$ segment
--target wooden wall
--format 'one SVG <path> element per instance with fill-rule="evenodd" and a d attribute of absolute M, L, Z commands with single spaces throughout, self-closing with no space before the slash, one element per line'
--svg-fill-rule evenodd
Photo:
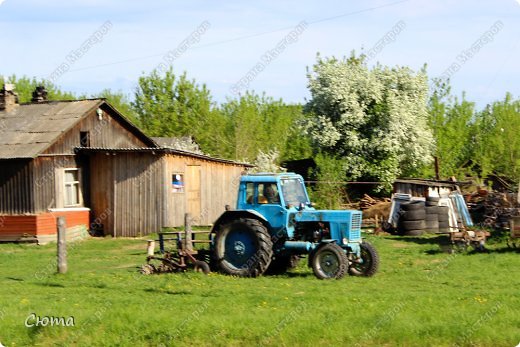
<path fill-rule="evenodd" d="M 123 127 L 117 120 L 108 115 L 109 108 L 102 106 L 100 107 L 106 111 L 100 121 L 95 109 L 83 120 L 71 129 L 60 139 L 45 151 L 45 154 L 66 153 L 74 153 L 74 147 L 80 147 L 80 132 L 84 131 L 88 131 L 90 135 L 90 147 L 117 148 L 129 148 L 148 147 L 145 143 L 128 130 Z"/>
<path fill-rule="evenodd" d="M 198 197 L 197 213 L 193 215 L 195 225 L 211 225 L 225 209 L 226 203 L 235 207 L 239 178 L 245 167 L 239 165 L 223 163 L 180 155 L 144 153 L 92 153 L 90 164 L 91 170 L 90 190 L 92 214 L 91 220 L 102 219 L 105 235 L 129 237 L 141 236 L 160 231 L 164 227 L 184 226 L 184 214 L 190 211 L 189 206 L 196 206 Z M 172 191 L 172 175 L 177 173 L 183 175 L 185 182 L 184 192 L 178 193 Z M 192 201 L 188 204 L 189 192 L 192 187 L 200 187 L 199 194 L 192 194 Z"/>
<path fill-rule="evenodd" d="M 177 155 L 169 154 L 165 156 L 164 178 L 165 186 L 165 192 L 164 227 L 171 227 L 182 226 L 184 223 L 184 215 L 186 212 L 191 213 L 195 224 L 202 225 L 211 225 L 225 210 L 225 205 L 229 205 L 234 208 L 236 205 L 236 201 L 239 179 L 241 174 L 245 169 L 242 165 L 217 162 L 208 160 Z M 188 195 L 191 187 L 195 185 L 200 185 L 200 213 L 195 213 L 190 210 L 188 203 Z M 171 183 L 172 174 L 179 173 L 184 174 L 185 186 L 185 193 L 176 193 L 172 191 Z M 193 166 L 200 166 L 200 183 L 194 181 L 197 175 L 193 175 Z"/>
<path fill-rule="evenodd" d="M 33 189 L 33 170 L 30 160 L 2 160 L 0 163 L 0 215 L 32 213 L 34 212 Z"/>
<path fill-rule="evenodd" d="M 120 153 L 108 155 L 102 153 L 98 153 L 91 156 L 91 192 L 92 220 L 103 223 L 105 235 L 121 236 L 125 237 L 140 236 L 159 231 L 161 231 L 163 198 L 162 183 L 162 162 L 160 156 L 149 153 Z"/>
<path fill-rule="evenodd" d="M 63 180 L 62 182 L 63 169 L 68 168 L 76 168 L 80 169 L 80 176 L 88 175 L 88 169 L 85 165 L 84 159 L 73 155 L 38 157 L 32 161 L 34 176 L 34 213 L 46 212 L 51 208 L 63 208 Z M 87 191 L 88 185 L 83 181 L 80 188 L 83 194 Z"/>

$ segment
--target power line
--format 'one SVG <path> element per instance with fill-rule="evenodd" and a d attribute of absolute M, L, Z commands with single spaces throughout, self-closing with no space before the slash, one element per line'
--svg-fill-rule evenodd
<path fill-rule="evenodd" d="M 289 26 L 269 31 L 253 34 L 233 38 L 190 47 L 190 49 L 197 49 L 220 45 L 267 35 L 283 31 L 286 31 L 294 28 L 294 26 Z M 399 0 L 391 3 L 342 14 L 330 17 L 323 18 L 311 21 L 306 21 L 309 25 L 338 19 L 341 18 L 355 15 L 397 5 L 403 3 L 411 1 L 412 0 Z M 73 72 L 86 70 L 115 65 L 158 57 L 163 56 L 169 52 L 165 52 L 146 56 L 138 57 L 95 65 L 70 69 L 69 72 Z"/>

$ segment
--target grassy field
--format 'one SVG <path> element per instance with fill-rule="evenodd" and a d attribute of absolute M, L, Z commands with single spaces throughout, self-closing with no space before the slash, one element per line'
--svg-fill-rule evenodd
<path fill-rule="evenodd" d="M 520 341 L 520 255 L 500 243 L 491 245 L 488 254 L 467 253 L 452 255 L 439 251 L 439 236 L 422 239 L 391 236 L 369 237 L 382 256 L 380 272 L 373 278 L 348 277 L 341 280 L 327 281 L 317 280 L 303 262 L 299 268 L 283 276 L 269 276 L 253 279 L 235 278 L 217 274 L 186 273 L 148 276 L 139 275 L 136 268 L 145 261 L 145 242 L 141 240 L 91 239 L 74 244 L 69 253 L 69 272 L 65 275 L 55 275 L 55 245 L 42 246 L 6 244 L 0 245 L 0 287 L 0 342 L 6 346 L 48 345 L 109 346 L 247 346 L 251 345 L 294 346 L 516 346 Z M 32 312 L 39 316 L 74 317 L 74 327 L 25 327 L 25 321 Z"/>

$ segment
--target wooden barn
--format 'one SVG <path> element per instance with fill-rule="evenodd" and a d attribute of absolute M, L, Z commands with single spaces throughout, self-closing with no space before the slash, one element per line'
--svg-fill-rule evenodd
<path fill-rule="evenodd" d="M 46 101 L 46 91 L 41 87 L 34 91 L 32 103 L 19 104 L 12 86 L 6 85 L 0 92 L 0 241 L 36 241 L 41 243 L 56 240 L 56 216 L 66 216 L 68 237 L 72 238 L 84 236 L 90 230 L 100 230 L 106 235 L 132 237 L 159 231 L 164 227 L 181 226 L 184 221 L 184 213 L 189 212 L 194 216 L 196 224 L 204 225 L 211 224 L 224 210 L 226 204 L 235 205 L 238 178 L 251 165 L 211 157 L 160 145 L 137 128 L 103 99 L 95 99 L 68 101 Z"/>

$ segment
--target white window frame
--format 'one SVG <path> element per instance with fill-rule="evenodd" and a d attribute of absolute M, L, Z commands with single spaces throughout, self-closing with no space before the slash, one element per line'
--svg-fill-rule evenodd
<path fill-rule="evenodd" d="M 62 172 L 63 181 L 62 182 L 63 188 L 63 192 L 62 199 L 64 208 L 72 208 L 83 207 L 83 198 L 81 188 L 81 170 L 78 168 L 64 168 Z M 67 204 L 67 186 L 71 186 L 76 184 L 77 188 L 77 200 L 78 200 L 77 204 Z M 77 172 L 77 180 L 70 182 L 66 182 L 66 173 L 72 171 Z"/>

